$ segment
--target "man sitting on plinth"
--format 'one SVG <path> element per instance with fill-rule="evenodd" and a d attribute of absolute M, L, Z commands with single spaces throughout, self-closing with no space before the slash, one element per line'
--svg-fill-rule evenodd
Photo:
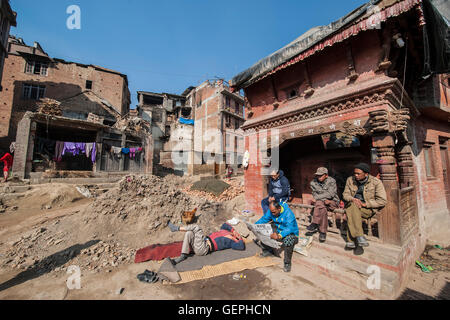
<path fill-rule="evenodd" d="M 379 211 L 387 205 L 387 195 L 383 183 L 377 178 L 369 174 L 370 168 L 368 164 L 364 163 L 360 163 L 354 167 L 354 175 L 347 179 L 346 186 L 343 195 L 343 199 L 347 202 L 346 207 L 347 223 L 348 227 L 346 249 L 355 249 L 357 246 L 366 248 L 369 244 L 363 234 L 362 222 L 362 218 L 368 219 L 372 217 Z"/>
<path fill-rule="evenodd" d="M 320 232 L 319 237 L 319 242 L 325 242 L 328 229 L 328 212 L 338 208 L 339 202 L 340 201 L 337 192 L 337 187 L 335 179 L 328 176 L 328 168 L 320 167 L 315 174 L 315 179 L 310 184 L 312 191 L 312 195 L 315 201 L 314 206 L 313 217 L 312 224 L 306 228 L 309 231 L 307 235 L 311 235 L 318 231 Z"/>

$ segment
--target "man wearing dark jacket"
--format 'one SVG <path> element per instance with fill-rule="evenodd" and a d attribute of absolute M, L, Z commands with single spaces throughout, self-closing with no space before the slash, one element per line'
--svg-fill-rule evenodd
<path fill-rule="evenodd" d="M 236 230 L 229 224 L 225 223 L 221 226 L 221 230 L 213 233 L 208 236 L 204 236 L 202 229 L 197 224 L 193 224 L 186 226 L 176 226 L 169 222 L 168 226 L 172 232 L 181 231 L 186 232 L 183 243 L 181 256 L 175 260 L 171 260 L 172 264 L 176 264 L 186 260 L 192 248 L 195 254 L 203 256 L 215 251 L 226 250 L 224 249 L 245 250 L 245 244 L 242 238 Z"/>
<path fill-rule="evenodd" d="M 268 185 L 268 192 L 269 196 L 261 201 L 261 205 L 263 210 L 263 214 L 267 213 L 269 209 L 269 203 L 272 201 L 283 202 L 287 202 L 289 198 L 290 190 L 290 184 L 288 180 L 284 175 L 284 172 L 281 170 L 277 171 L 272 171 L 270 181 Z"/>

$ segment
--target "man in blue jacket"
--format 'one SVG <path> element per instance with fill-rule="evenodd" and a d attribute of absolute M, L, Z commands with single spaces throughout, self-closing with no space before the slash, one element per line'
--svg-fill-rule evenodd
<path fill-rule="evenodd" d="M 286 203 L 281 204 L 276 201 L 271 201 L 269 204 L 269 210 L 266 211 L 262 218 L 258 220 L 255 224 L 260 224 L 273 223 L 272 226 L 274 232 L 270 237 L 272 239 L 283 243 L 281 248 L 284 248 L 284 272 L 291 272 L 291 263 L 294 247 L 298 242 L 299 230 L 296 218 L 294 214 Z M 262 243 L 260 244 L 263 248 L 262 256 L 275 255 L 274 249 Z"/>
<path fill-rule="evenodd" d="M 288 179 L 284 176 L 284 172 L 281 170 L 277 171 L 272 171 L 271 176 L 268 186 L 268 192 L 269 196 L 261 201 L 261 205 L 263 210 L 264 215 L 269 209 L 269 205 L 270 201 L 287 202 L 289 198 L 290 192 L 290 184 Z"/>

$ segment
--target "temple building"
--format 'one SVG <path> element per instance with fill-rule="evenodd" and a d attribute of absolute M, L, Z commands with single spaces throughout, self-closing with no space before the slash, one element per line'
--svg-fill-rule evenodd
<path fill-rule="evenodd" d="M 261 215 L 260 200 L 267 196 L 268 168 L 281 168 L 290 181 L 292 200 L 290 204 L 304 225 L 309 224 L 308 215 L 312 198 L 309 183 L 318 167 L 325 166 L 337 182 L 340 197 L 344 189 L 346 180 L 352 173 L 355 164 L 365 162 L 371 165 L 371 174 L 380 178 L 387 192 L 388 204 L 379 214 L 364 225 L 370 245 L 363 256 L 354 256 L 343 249 L 345 242 L 339 235 L 343 224 L 342 216 L 330 215 L 330 224 L 336 235 L 323 246 L 324 252 L 336 254 L 337 266 L 326 270 L 327 274 L 351 285 L 355 279 L 344 277 L 339 268 L 360 271 L 370 265 L 381 267 L 382 287 L 377 296 L 392 296 L 398 293 L 417 257 L 422 251 L 427 240 L 433 238 L 435 232 L 449 232 L 450 193 L 449 188 L 450 90 L 448 34 L 448 8 L 444 1 L 420 0 L 373 0 L 329 25 L 313 28 L 297 39 L 234 77 L 230 83 L 232 89 L 245 91 L 247 120 L 242 127 L 245 137 L 245 149 L 250 152 L 249 165 L 245 172 L 245 192 L 248 208 Z"/>

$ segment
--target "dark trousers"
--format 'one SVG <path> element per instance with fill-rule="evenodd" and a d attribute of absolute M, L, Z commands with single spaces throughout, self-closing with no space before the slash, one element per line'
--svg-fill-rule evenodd
<path fill-rule="evenodd" d="M 328 227 L 328 211 L 332 211 L 337 208 L 338 208 L 338 204 L 334 201 L 332 201 L 327 205 L 326 206 L 325 201 L 319 200 L 315 202 L 315 204 L 313 214 L 313 218 L 312 223 L 319 225 L 319 231 L 322 233 L 327 233 Z"/>
<path fill-rule="evenodd" d="M 269 197 L 265 198 L 261 201 L 261 206 L 263 210 L 263 214 L 267 213 L 267 212 L 269 209 Z M 280 202 L 287 202 L 288 200 L 288 198 L 282 198 L 281 197 Z"/>
<path fill-rule="evenodd" d="M 281 250 L 284 250 L 284 263 L 287 264 L 291 264 L 292 257 L 294 248 L 296 244 L 298 244 L 299 240 L 297 236 L 293 234 L 291 234 L 280 240 L 278 241 L 283 243 L 280 249 L 275 249 L 266 245 L 262 242 L 261 245 L 264 249 L 271 252 L 278 257 L 281 252 Z"/>

